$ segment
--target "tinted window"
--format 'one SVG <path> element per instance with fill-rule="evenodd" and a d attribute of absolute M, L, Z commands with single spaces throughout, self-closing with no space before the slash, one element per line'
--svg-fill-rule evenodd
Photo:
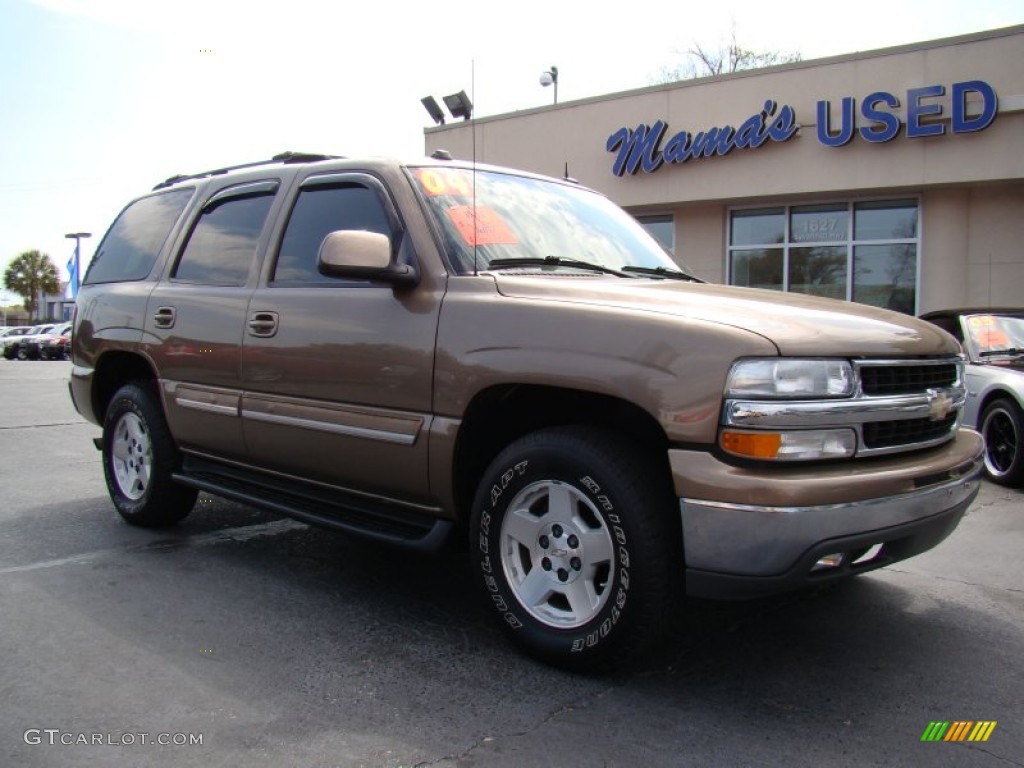
<path fill-rule="evenodd" d="M 317 268 L 317 257 L 321 243 L 329 233 L 338 230 L 365 230 L 393 236 L 386 213 L 376 193 L 367 187 L 356 185 L 314 187 L 302 190 L 291 214 L 281 245 L 272 280 L 277 284 L 323 282 L 336 282 L 336 280 L 320 274 Z"/>
<path fill-rule="evenodd" d="M 83 281 L 87 284 L 144 279 L 150 272 L 174 224 L 191 197 L 193 189 L 180 189 L 140 199 L 128 206 L 118 217 L 102 241 Z"/>
<path fill-rule="evenodd" d="M 257 244 L 273 200 L 272 194 L 260 194 L 255 196 L 228 198 L 203 211 L 190 236 L 173 275 L 175 279 L 196 283 L 238 286 L 245 285 L 257 248 Z"/>

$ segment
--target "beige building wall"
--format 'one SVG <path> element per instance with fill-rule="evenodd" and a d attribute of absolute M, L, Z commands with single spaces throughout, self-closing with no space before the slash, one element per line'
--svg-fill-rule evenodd
<path fill-rule="evenodd" d="M 636 213 L 674 213 L 677 257 L 707 279 L 725 279 L 728 210 L 732 206 L 908 197 L 920 199 L 921 244 L 918 287 L 920 311 L 955 305 L 1024 305 L 1024 53 L 1024 26 L 956 38 L 660 86 L 426 129 L 426 150 L 447 149 L 457 158 L 510 166 L 559 177 L 566 173 Z M 760 110 L 767 99 L 793 107 L 801 130 L 790 140 L 662 167 L 656 172 L 616 177 L 611 170 L 615 155 L 606 150 L 606 141 L 617 129 L 664 120 L 669 125 L 661 147 L 678 131 L 696 132 L 717 126 L 737 126 Z M 817 140 L 816 102 L 829 99 L 835 124 L 844 95 L 857 99 L 857 127 L 865 123 L 859 112 L 862 100 L 876 90 L 895 94 L 902 106 L 892 111 L 903 123 L 899 135 L 887 143 L 870 143 L 857 136 L 844 147 L 829 148 Z M 999 98 L 997 118 L 987 129 L 972 133 L 950 133 L 951 85 L 972 80 L 988 82 Z M 943 84 L 946 96 L 925 101 L 942 105 L 945 135 L 908 139 L 905 122 L 908 89 Z M 969 100 L 968 115 L 978 108 Z"/>

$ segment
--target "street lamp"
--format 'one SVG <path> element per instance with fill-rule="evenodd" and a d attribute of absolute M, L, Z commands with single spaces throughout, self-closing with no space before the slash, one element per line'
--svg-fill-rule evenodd
<path fill-rule="evenodd" d="M 540 76 L 539 81 L 542 86 L 546 87 L 552 85 L 554 86 L 554 104 L 558 104 L 558 68 L 555 66 L 551 66 L 549 70 L 543 72 Z"/>
<path fill-rule="evenodd" d="M 81 239 L 91 237 L 91 233 L 83 232 L 78 232 L 74 233 L 69 233 L 64 236 L 68 239 L 74 239 L 76 243 L 74 259 L 74 273 L 71 277 L 72 283 L 72 297 L 76 297 L 80 283 L 80 245 Z"/>

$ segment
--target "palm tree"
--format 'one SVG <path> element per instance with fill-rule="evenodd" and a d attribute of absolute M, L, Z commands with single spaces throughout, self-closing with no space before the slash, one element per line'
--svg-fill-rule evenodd
<path fill-rule="evenodd" d="M 38 301 L 41 294 L 56 294 L 59 290 L 59 285 L 57 269 L 48 255 L 40 253 L 37 249 L 22 253 L 9 263 L 4 275 L 4 284 L 5 288 L 21 296 L 26 310 L 31 318 L 37 309 Z"/>

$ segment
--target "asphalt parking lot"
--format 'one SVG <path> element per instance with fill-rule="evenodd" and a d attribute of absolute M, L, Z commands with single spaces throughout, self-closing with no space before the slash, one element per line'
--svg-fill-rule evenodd
<path fill-rule="evenodd" d="M 77 416 L 67 396 L 68 362 L 0 362 L 0 765 L 14 766 L 707 766 L 1023 766 L 1024 758 L 1024 494 L 987 484 L 957 531 L 933 552 L 833 588 L 752 603 L 686 602 L 675 619 L 675 629 L 638 670 L 612 677 L 572 676 L 529 661 L 509 647 L 475 592 L 466 557 L 414 557 L 203 495 L 195 512 L 175 530 L 144 531 L 123 524 L 108 500 L 93 439 L 100 431 Z M 932 721 L 996 721 L 986 742 L 921 742 Z"/>

